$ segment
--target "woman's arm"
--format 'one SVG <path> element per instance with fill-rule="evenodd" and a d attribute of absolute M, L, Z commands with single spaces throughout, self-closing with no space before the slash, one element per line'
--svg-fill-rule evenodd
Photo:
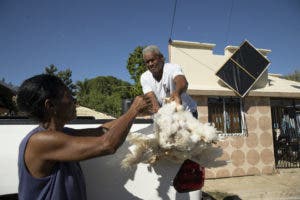
<path fill-rule="evenodd" d="M 155 113 L 159 110 L 160 106 L 156 97 L 153 91 L 149 92 L 144 95 L 149 98 L 151 103 L 151 105 L 152 105 L 150 110 L 148 110 L 148 113 L 151 114 Z"/>
<path fill-rule="evenodd" d="M 100 135 L 96 137 L 92 136 L 83 137 L 68 135 L 58 131 L 44 131 L 33 135 L 30 139 L 26 148 L 25 159 L 29 157 L 46 161 L 78 161 L 104 155 L 113 154 L 125 140 L 135 118 L 140 111 L 141 110 L 149 105 L 149 101 L 147 101 L 142 97 L 137 97 L 127 112 L 119 118 L 107 123 L 100 127 L 95 129 L 90 129 L 90 133 L 93 133 L 96 129 Z"/>

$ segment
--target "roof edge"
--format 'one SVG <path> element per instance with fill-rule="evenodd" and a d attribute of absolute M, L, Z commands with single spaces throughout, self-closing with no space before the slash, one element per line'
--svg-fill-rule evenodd
<path fill-rule="evenodd" d="M 300 99 L 300 93 L 290 92 L 280 92 L 276 91 L 272 92 L 259 91 L 255 91 L 251 90 L 246 96 L 259 97 L 278 97 L 291 98 L 295 98 Z M 209 90 L 204 89 L 200 90 L 192 89 L 188 89 L 188 94 L 193 95 L 213 96 L 238 96 L 235 92 L 228 90 Z"/>
<path fill-rule="evenodd" d="M 207 43 L 193 42 L 188 41 L 176 40 L 171 40 L 170 43 L 170 45 L 179 46 L 184 46 L 195 47 L 199 48 L 212 50 L 216 45 L 216 44 Z"/>
<path fill-rule="evenodd" d="M 230 45 L 226 46 L 224 50 L 227 51 L 232 51 L 230 52 L 234 51 L 240 47 L 238 46 L 233 46 Z M 270 54 L 268 53 L 273 52 L 269 49 L 262 49 L 256 48 L 259 52 L 265 55 Z"/>

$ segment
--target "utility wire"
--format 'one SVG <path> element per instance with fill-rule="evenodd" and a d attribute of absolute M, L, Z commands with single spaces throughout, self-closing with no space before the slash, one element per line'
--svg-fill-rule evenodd
<path fill-rule="evenodd" d="M 179 48 L 175 48 L 191 58 L 197 62 L 201 64 L 212 71 L 215 72 L 215 69 L 214 69 L 210 66 L 200 61 L 191 55 Z"/>
<path fill-rule="evenodd" d="M 174 8 L 173 12 L 172 21 L 170 33 L 169 37 L 169 41 L 171 41 L 171 38 L 173 34 L 173 30 L 175 19 L 176 10 L 177 4 L 177 0 L 175 0 Z"/>
<path fill-rule="evenodd" d="M 227 29 L 226 36 L 226 44 L 228 44 L 229 36 L 229 34 L 231 26 L 230 27 L 231 23 L 232 13 L 233 8 L 233 4 L 234 0 L 232 0 L 231 3 L 231 5 L 229 13 Z"/>
<path fill-rule="evenodd" d="M 215 72 L 215 69 L 207 64 L 202 62 L 194 57 L 188 53 L 179 48 L 175 48 L 180 51 L 202 65 L 212 71 Z M 173 30 L 175 19 L 176 10 L 177 4 L 177 0 L 175 0 L 175 3 L 173 13 L 171 29 L 169 39 L 169 43 L 172 42 L 171 38 L 173 34 Z M 231 19 L 233 7 L 233 1 L 235 0 L 232 0 L 229 14 L 229 19 L 227 29 L 226 38 L 226 42 L 227 44 L 228 40 L 230 29 Z"/>

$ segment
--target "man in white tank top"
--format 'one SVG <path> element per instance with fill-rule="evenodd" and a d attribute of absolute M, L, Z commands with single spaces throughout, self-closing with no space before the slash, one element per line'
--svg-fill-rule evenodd
<path fill-rule="evenodd" d="M 160 107 L 164 104 L 164 98 L 170 98 L 170 100 L 174 100 L 177 104 L 182 104 L 184 108 L 192 113 L 195 118 L 199 117 L 198 116 L 197 109 L 197 105 L 195 101 L 186 93 L 188 87 L 188 83 L 182 70 L 179 65 L 169 63 L 165 63 L 164 57 L 157 46 L 151 45 L 143 49 L 143 58 L 145 63 L 148 70 L 142 74 L 140 79 L 143 91 L 143 93 L 151 99 L 153 107 L 151 112 L 156 113 Z"/>

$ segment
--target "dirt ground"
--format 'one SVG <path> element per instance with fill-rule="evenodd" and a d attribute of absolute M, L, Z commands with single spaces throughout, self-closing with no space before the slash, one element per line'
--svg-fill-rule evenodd
<path fill-rule="evenodd" d="M 211 197 L 207 199 L 227 200 L 232 199 L 237 200 L 241 199 L 246 200 L 254 200 L 258 199 L 271 200 L 300 200 L 300 168 L 295 168 L 291 169 L 278 169 L 277 172 L 271 175 L 250 176 L 229 178 L 215 179 L 206 180 L 203 189 L 202 187 L 203 195 L 203 199 L 205 199 L 205 196 Z"/>

